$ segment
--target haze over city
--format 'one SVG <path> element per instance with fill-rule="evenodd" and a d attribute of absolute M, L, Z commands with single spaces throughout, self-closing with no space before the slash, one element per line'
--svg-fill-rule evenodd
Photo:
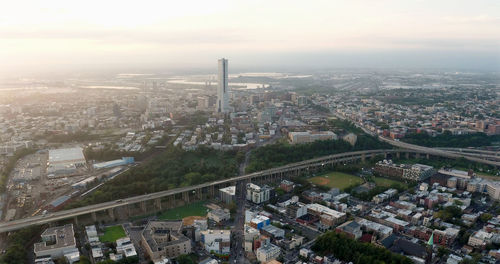
<path fill-rule="evenodd" d="M 76 69 L 156 69 L 205 69 L 211 67 L 214 58 L 223 56 L 233 59 L 233 69 L 250 70 L 260 69 L 273 70 L 296 70 L 332 67 L 391 68 L 450 68 L 495 71 L 499 69 L 500 49 L 500 2 L 491 0 L 467 1 L 440 1 L 422 0 L 408 1 L 388 0 L 366 1 L 349 1 L 132 1 L 91 1 L 79 2 L 57 1 L 9 1 L 3 4 L 0 13 L 0 68 L 2 72 L 67 70 Z"/>
<path fill-rule="evenodd" d="M 0 264 L 424 264 L 500 264 L 500 1 L 427 0 L 233 1 L 34 1 L 18 0 L 0 4 Z"/>

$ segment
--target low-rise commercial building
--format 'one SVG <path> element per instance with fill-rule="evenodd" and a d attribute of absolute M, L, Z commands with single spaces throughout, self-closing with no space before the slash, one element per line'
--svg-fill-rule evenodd
<path fill-rule="evenodd" d="M 340 223 L 346 220 L 346 213 L 340 212 L 319 204 L 308 204 L 307 206 L 307 210 L 309 214 L 319 217 L 322 224 L 329 226 L 332 226 Z"/>
<path fill-rule="evenodd" d="M 264 227 L 269 225 L 270 224 L 270 220 L 268 217 L 261 215 L 257 215 L 249 222 L 250 226 L 258 230 L 262 229 Z"/>
<path fill-rule="evenodd" d="M 274 239 L 279 239 L 284 238 L 285 234 L 285 231 L 282 229 L 272 225 L 269 225 L 265 226 L 260 230 L 262 234 L 270 237 Z"/>
<path fill-rule="evenodd" d="M 365 219 L 360 219 L 356 221 L 358 222 L 357 223 L 361 225 L 364 230 L 368 232 L 372 232 L 379 235 L 382 238 L 386 237 L 392 234 L 394 229 L 388 226 L 384 225 Z"/>
<path fill-rule="evenodd" d="M 302 202 L 298 202 L 294 204 L 290 204 L 287 208 L 287 215 L 290 217 L 295 219 L 296 218 L 302 217 L 303 215 L 307 214 L 307 208 L 306 204 L 300 203 Z"/>
<path fill-rule="evenodd" d="M 286 192 L 290 192 L 292 191 L 294 187 L 294 183 L 290 181 L 286 180 L 282 180 L 280 184 L 280 188 L 282 189 Z"/>
<path fill-rule="evenodd" d="M 135 256 L 137 255 L 135 248 L 129 237 L 125 237 L 116 240 L 116 250 L 117 254 L 122 254 L 125 258 Z"/>
<path fill-rule="evenodd" d="M 479 230 L 475 232 L 469 237 L 468 244 L 469 245 L 473 247 L 483 249 L 486 245 L 491 243 L 491 240 L 493 236 L 493 233 L 487 232 L 483 230 Z"/>
<path fill-rule="evenodd" d="M 204 246 L 206 251 L 210 253 L 225 254 L 230 254 L 230 246 L 231 230 L 212 230 L 208 229 L 210 230 L 201 231 L 201 241 Z"/>
<path fill-rule="evenodd" d="M 259 237 L 259 230 L 250 226 L 250 225 L 245 224 L 244 227 L 244 246 L 245 252 L 252 252 L 255 239 Z"/>
<path fill-rule="evenodd" d="M 440 174 L 445 175 L 449 177 L 454 177 L 458 178 L 469 179 L 474 176 L 474 173 L 471 171 L 465 171 L 453 169 L 449 169 L 443 168 L 444 169 L 439 169 L 438 172 Z"/>
<path fill-rule="evenodd" d="M 217 209 L 213 209 L 215 210 L 210 210 L 207 215 L 207 218 L 217 223 L 221 223 L 230 219 L 230 214 L 229 210 Z"/>
<path fill-rule="evenodd" d="M 361 225 L 354 221 L 349 221 L 339 226 L 334 230 L 339 233 L 343 233 L 353 239 L 358 239 L 362 236 Z"/>
<path fill-rule="evenodd" d="M 265 243 L 258 248 L 255 253 L 256 253 L 257 260 L 258 260 L 262 263 L 266 263 L 279 257 L 281 253 L 281 249 L 277 246 L 271 243 Z"/>

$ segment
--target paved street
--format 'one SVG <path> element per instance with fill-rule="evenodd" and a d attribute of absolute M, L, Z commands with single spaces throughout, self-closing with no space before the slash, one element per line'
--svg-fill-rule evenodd
<path fill-rule="evenodd" d="M 245 219 L 244 218 L 245 202 L 246 204 L 245 194 L 244 189 L 245 191 L 245 186 L 244 182 L 239 182 L 236 187 L 236 202 L 237 208 L 236 213 L 234 217 L 234 221 L 235 225 L 232 230 L 231 248 L 231 252 L 230 263 L 242 263 L 249 262 L 245 258 L 244 253 L 244 249 L 243 245 L 244 237 L 243 228 Z"/>

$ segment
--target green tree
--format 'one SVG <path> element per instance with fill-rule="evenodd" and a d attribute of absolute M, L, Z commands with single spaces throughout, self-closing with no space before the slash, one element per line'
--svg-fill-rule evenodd
<path fill-rule="evenodd" d="M 195 263 L 191 257 L 188 255 L 184 254 L 177 257 L 177 262 L 180 264 L 193 264 Z"/>
<path fill-rule="evenodd" d="M 491 218 L 492 220 L 493 215 L 488 213 L 483 213 L 479 218 L 483 223 L 487 223 Z"/>

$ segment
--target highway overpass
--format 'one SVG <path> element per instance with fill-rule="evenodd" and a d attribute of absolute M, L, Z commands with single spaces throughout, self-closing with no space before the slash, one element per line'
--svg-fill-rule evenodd
<path fill-rule="evenodd" d="M 0 233 L 12 231 L 33 225 L 38 225 L 50 223 L 61 220 L 72 219 L 78 224 L 78 217 L 90 216 L 97 222 L 97 213 L 105 213 L 109 218 L 114 219 L 117 211 L 125 212 L 130 211 L 130 208 L 139 208 L 142 214 L 153 213 L 178 206 L 180 202 L 182 204 L 214 197 L 218 194 L 218 189 L 241 182 L 255 182 L 260 183 L 274 181 L 320 170 L 326 167 L 358 162 L 378 156 L 386 157 L 390 155 L 397 157 L 404 155 L 407 157 L 413 156 L 417 158 L 421 157 L 428 158 L 435 156 L 451 158 L 458 158 L 463 157 L 461 155 L 423 147 L 419 149 L 391 149 L 371 150 L 341 153 L 298 162 L 275 168 L 249 174 L 203 184 L 192 186 L 179 188 L 148 194 L 92 205 L 36 216 L 15 220 L 8 222 L 0 222 Z M 476 159 L 473 161 L 493 163 L 490 165 L 500 166 L 500 162 L 487 161 L 476 158 L 466 157 L 468 159 Z"/>
<path fill-rule="evenodd" d="M 452 151 L 444 150 L 442 149 L 425 147 L 407 143 L 390 139 L 385 137 L 379 136 L 380 140 L 388 143 L 399 148 L 406 149 L 423 152 L 435 156 L 445 157 L 451 159 L 464 158 L 470 161 L 489 165 L 497 167 L 500 167 L 500 162 L 496 160 L 491 160 L 486 158 L 490 158 L 495 159 L 490 155 L 483 154 L 483 157 L 471 153 Z"/>

